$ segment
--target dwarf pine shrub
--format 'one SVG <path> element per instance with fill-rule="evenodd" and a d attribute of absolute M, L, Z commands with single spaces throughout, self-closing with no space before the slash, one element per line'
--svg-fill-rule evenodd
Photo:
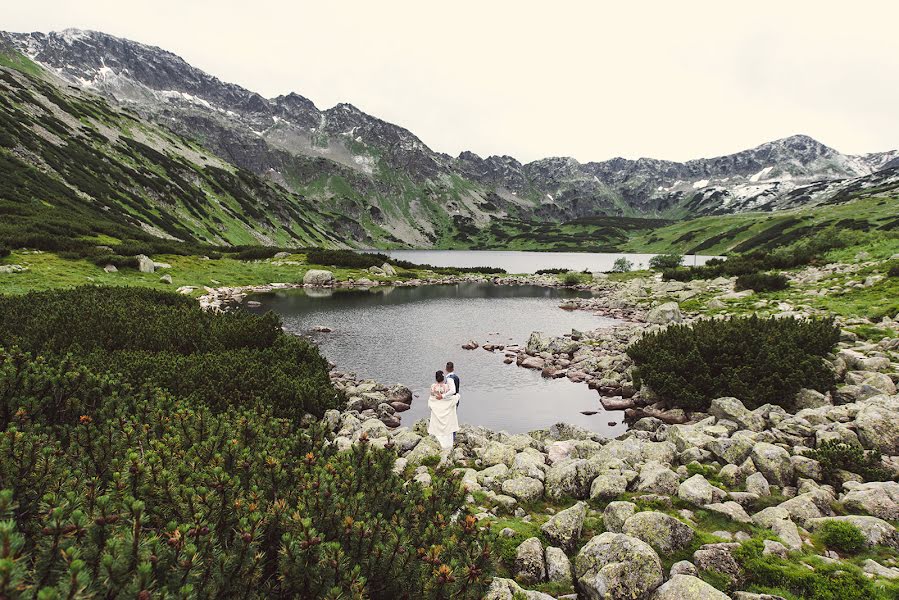
<path fill-rule="evenodd" d="M 782 273 L 751 273 L 738 276 L 735 283 L 735 288 L 737 291 L 748 290 L 753 290 L 757 292 L 764 292 L 785 290 L 788 286 L 788 280 Z"/>
<path fill-rule="evenodd" d="M 832 484 L 841 484 L 837 477 L 839 471 L 849 471 L 862 476 L 865 481 L 884 481 L 892 478 L 891 473 L 883 467 L 881 454 L 875 450 L 865 451 L 860 447 L 834 440 L 825 440 L 814 449 L 806 451 L 803 455 L 818 461 L 821 465 L 825 480 Z"/>
<path fill-rule="evenodd" d="M 219 314 L 203 311 L 193 299 L 175 294 L 147 289 L 86 286 L 64 291 L 35 292 L 18 297 L 0 297 L 0 344 L 36 353 L 70 353 L 99 373 L 115 373 L 136 387 L 148 381 L 186 400 L 202 401 L 218 411 L 232 404 L 264 406 L 277 416 L 299 419 L 307 412 L 321 417 L 326 409 L 338 406 L 341 400 L 329 381 L 327 362 L 309 341 L 282 333 L 279 317 L 272 313 L 259 316 L 240 311 Z"/>
<path fill-rule="evenodd" d="M 23 319 L 47 318 L 59 325 L 69 322 L 57 310 L 67 294 L 82 312 L 77 316 L 99 327 L 91 340 L 76 323 L 68 345 L 48 328 L 27 329 L 0 317 L 1 333 L 35 349 L 0 348 L 0 598 L 448 598 L 482 598 L 492 571 L 492 537 L 470 516 L 458 516 L 466 495 L 454 476 L 438 471 L 429 489 L 410 483 L 394 471 L 395 450 L 370 448 L 365 440 L 344 453 L 327 442 L 320 426 L 304 427 L 295 412 L 267 405 L 268 387 L 275 380 L 301 404 L 319 393 L 334 398 L 323 361 L 311 347 L 304 368 L 296 367 L 279 331 L 269 341 L 249 339 L 248 335 L 268 331 L 271 323 L 238 316 L 197 314 L 175 295 L 129 290 L 110 291 L 124 307 L 113 313 L 116 319 L 140 319 L 142 323 L 101 323 L 107 304 L 90 307 L 91 290 L 82 289 L 17 300 L 34 304 L 30 312 L 4 298 L 4 306 Z M 190 348 L 186 338 L 168 330 L 177 324 L 196 332 L 183 310 L 202 322 L 209 335 Z M 216 358 L 227 361 L 228 352 L 240 355 L 227 365 L 249 365 L 242 373 L 214 369 Z M 208 394 L 229 377 L 249 379 L 217 398 Z M 285 379 L 252 376 L 252 365 L 261 371 L 291 371 Z M 124 330 L 134 335 L 127 341 L 107 337 Z M 207 376 L 206 384 L 190 384 L 191 378 Z M 170 369 L 185 371 L 180 377 L 166 373 Z M 286 351 L 291 360 L 277 360 Z"/>
<path fill-rule="evenodd" d="M 831 319 L 765 319 L 752 316 L 722 320 L 703 320 L 690 325 L 676 325 L 645 336 L 630 346 L 626 352 L 635 361 L 641 381 L 673 406 L 696 411 L 707 410 L 712 399 L 725 396 L 737 397 L 750 409 L 769 403 L 789 407 L 799 389 L 804 387 L 824 391 L 834 386 L 834 375 L 822 358 L 833 349 L 839 338 L 839 331 Z"/>
<path fill-rule="evenodd" d="M 866 543 L 866 538 L 863 532 L 856 526 L 849 522 L 833 520 L 830 520 L 822 524 L 816 533 L 816 538 L 828 548 L 847 553 L 855 553 L 865 547 Z"/>

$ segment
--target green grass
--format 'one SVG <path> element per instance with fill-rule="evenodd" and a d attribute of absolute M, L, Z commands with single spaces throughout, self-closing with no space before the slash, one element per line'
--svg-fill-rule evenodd
<path fill-rule="evenodd" d="M 42 71 L 41 67 L 20 53 L 13 51 L 5 51 L 0 48 L 0 66 L 17 70 L 33 76 L 42 76 Z"/>
<path fill-rule="evenodd" d="M 107 273 L 100 267 L 86 260 L 66 260 L 51 252 L 38 253 L 14 251 L 2 264 L 17 264 L 29 267 L 27 272 L 14 274 L 0 274 L 0 293 L 21 294 L 29 291 L 71 287 L 87 284 L 146 287 L 173 290 L 181 286 L 197 286 L 201 288 L 193 295 L 203 294 L 202 286 L 213 287 L 255 285 L 279 282 L 286 283 L 301 282 L 304 274 L 310 268 L 330 269 L 339 280 L 366 277 L 374 281 L 390 282 L 399 279 L 383 276 L 376 276 L 361 270 L 336 268 L 305 264 L 304 254 L 294 255 L 284 260 L 304 263 L 300 265 L 277 265 L 272 260 L 256 261 L 244 261 L 228 258 L 208 260 L 195 256 L 157 255 L 152 257 L 155 261 L 172 264 L 172 269 L 161 269 L 154 273 L 141 273 L 134 269 L 121 269 L 116 273 Z M 173 284 L 160 283 L 160 277 L 165 274 L 171 275 Z"/>

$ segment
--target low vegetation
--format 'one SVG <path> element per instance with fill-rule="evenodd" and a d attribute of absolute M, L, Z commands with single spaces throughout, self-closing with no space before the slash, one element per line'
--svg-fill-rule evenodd
<path fill-rule="evenodd" d="M 318 413 L 338 399 L 327 377 L 327 366 L 316 350 L 298 339 L 287 343 L 274 316 L 204 315 L 183 297 L 144 290 L 80 289 L 3 299 L 0 322 L 0 528 L 0 597 L 71 598 L 109 597 L 250 598 L 481 598 L 492 573 L 492 537 L 471 518 L 450 519 L 465 500 L 457 479 L 437 472 L 430 488 L 409 485 L 393 469 L 396 452 L 360 444 L 345 453 L 324 442 L 320 427 L 304 427 L 303 410 Z M 199 369 L 172 380 L 161 375 L 169 370 L 188 371 L 194 359 L 211 354 L 231 365 L 230 352 L 253 369 Z M 202 385 L 182 387 L 198 376 L 206 378 Z"/>
<path fill-rule="evenodd" d="M 785 290 L 788 286 L 788 279 L 782 273 L 752 273 L 738 276 L 735 283 L 736 291 L 751 290 L 758 292 L 767 292 Z"/>
<path fill-rule="evenodd" d="M 750 410 L 768 402 L 790 408 L 796 393 L 803 387 L 825 391 L 834 385 L 834 376 L 821 359 L 833 349 L 839 338 L 839 331 L 832 320 L 765 319 L 751 316 L 724 320 L 704 320 L 691 325 L 677 325 L 645 336 L 630 346 L 627 351 L 636 364 L 640 380 L 671 405 L 689 410 L 707 410 L 712 399 L 725 396 L 738 397 Z"/>
<path fill-rule="evenodd" d="M 828 548 L 843 553 L 856 553 L 865 547 L 866 543 L 866 538 L 863 532 L 856 526 L 848 522 L 831 520 L 824 523 L 816 532 L 816 538 Z"/>
<path fill-rule="evenodd" d="M 835 440 L 824 440 L 814 449 L 808 450 L 804 455 L 819 462 L 824 473 L 824 478 L 832 484 L 841 484 L 840 471 L 858 474 L 866 481 L 882 481 L 892 479 L 891 473 L 882 466 L 880 453 L 873 451 L 866 451 L 857 446 Z"/>

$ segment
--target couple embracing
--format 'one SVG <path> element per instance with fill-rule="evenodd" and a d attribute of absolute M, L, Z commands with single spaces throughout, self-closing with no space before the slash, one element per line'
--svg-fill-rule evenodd
<path fill-rule="evenodd" d="M 460 379 L 454 372 L 454 366 L 452 362 L 447 362 L 445 371 L 437 371 L 435 377 L 436 382 L 431 385 L 428 405 L 431 411 L 428 432 L 437 439 L 444 453 L 448 454 L 453 445 L 455 432 L 459 430 L 457 411 L 460 399 L 459 391 Z"/>

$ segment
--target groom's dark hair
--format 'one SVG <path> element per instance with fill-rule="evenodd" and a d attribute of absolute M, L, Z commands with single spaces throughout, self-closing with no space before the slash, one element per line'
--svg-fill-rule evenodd
<path fill-rule="evenodd" d="M 438 370 L 436 373 L 435 377 L 437 382 L 440 383 L 444 381 L 444 375 L 443 371 Z"/>
<path fill-rule="evenodd" d="M 446 364 L 446 370 L 450 372 L 454 371 L 454 366 L 453 362 L 449 361 Z"/>

